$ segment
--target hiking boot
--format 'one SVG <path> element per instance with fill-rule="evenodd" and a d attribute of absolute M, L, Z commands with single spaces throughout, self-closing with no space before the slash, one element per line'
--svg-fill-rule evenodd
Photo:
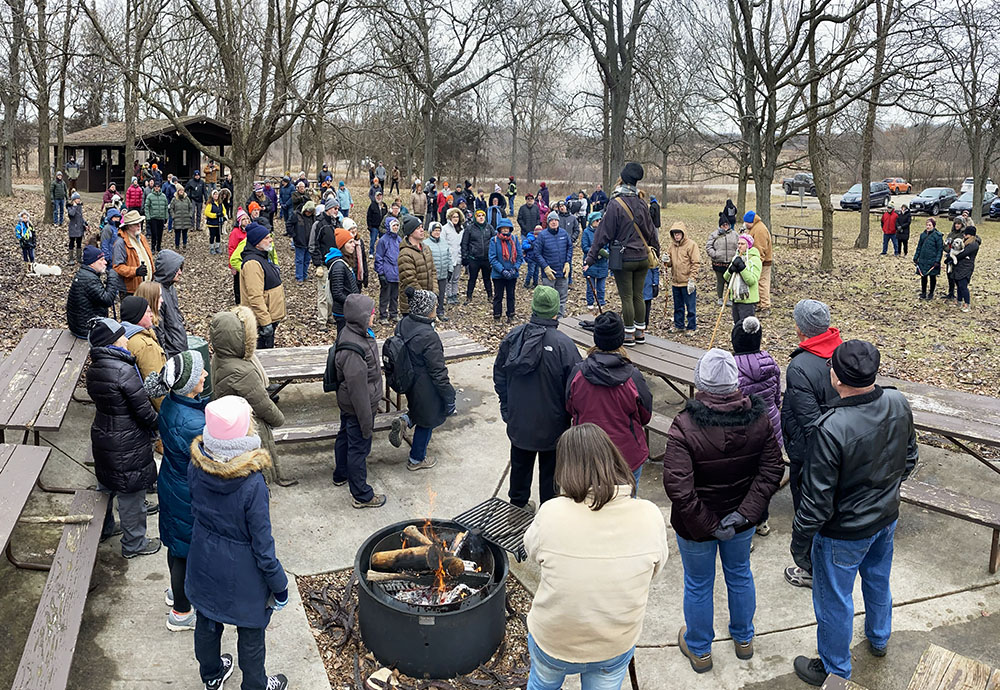
<path fill-rule="evenodd" d="M 386 503 L 387 497 L 383 494 L 373 494 L 372 498 L 367 501 L 360 501 L 356 499 L 352 499 L 353 507 L 357 509 L 370 508 L 377 508 L 381 507 Z"/>
<path fill-rule="evenodd" d="M 156 538 L 152 538 L 147 540 L 145 545 L 137 551 L 133 552 L 128 552 L 122 551 L 122 556 L 127 559 L 131 559 L 138 556 L 143 556 L 152 555 L 160 551 L 162 545 L 160 539 Z"/>
<path fill-rule="evenodd" d="M 389 436 L 389 441 L 392 446 L 398 448 L 402 445 L 402 433 L 405 425 L 405 421 L 402 415 L 400 415 L 393 419 Z"/>
<path fill-rule="evenodd" d="M 389 325 L 391 322 L 388 317 L 381 317 L 380 320 L 380 325 Z"/>
<path fill-rule="evenodd" d="M 634 336 L 634 343 L 636 345 L 645 343 L 645 332 L 637 329 Z"/>
<path fill-rule="evenodd" d="M 494 315 L 493 319 L 494 323 L 498 324 L 501 323 L 501 316 L 497 315 Z"/>
<path fill-rule="evenodd" d="M 754 647 L 752 639 L 746 642 L 739 642 L 734 639 L 733 641 L 736 655 L 739 660 L 748 660 L 752 658 L 754 654 Z"/>
<path fill-rule="evenodd" d="M 516 322 L 517 320 L 515 316 L 513 315 L 508 315 L 507 318 L 507 322 L 512 324 Z"/>
<path fill-rule="evenodd" d="M 768 520 L 765 520 L 756 527 L 756 534 L 760 536 L 764 537 L 769 535 L 771 531 Z"/>
<path fill-rule="evenodd" d="M 790 566 L 785 569 L 784 576 L 787 582 L 794 586 L 811 588 L 813 580 L 811 573 L 797 566 Z"/>
<path fill-rule="evenodd" d="M 340 480 L 336 480 L 335 477 L 332 481 L 332 482 L 335 487 L 339 487 L 343 486 L 348 483 L 348 479 Z"/>
<path fill-rule="evenodd" d="M 808 658 L 804 656 L 799 656 L 794 659 L 793 666 L 796 675 L 803 681 L 810 685 L 817 686 L 822 686 L 828 675 L 820 658 Z"/>
<path fill-rule="evenodd" d="M 276 674 L 276 675 L 268 677 L 267 681 L 266 690 L 285 690 L 288 686 L 287 678 L 282 674 Z"/>
<path fill-rule="evenodd" d="M 636 345 L 635 335 L 631 333 L 627 333 L 626 332 L 623 345 L 630 347 Z"/>
<path fill-rule="evenodd" d="M 157 503 L 152 502 L 148 500 L 144 500 L 144 507 L 146 515 L 153 515 L 157 514 L 159 509 Z"/>
<path fill-rule="evenodd" d="M 711 670 L 713 665 L 711 652 L 702 656 L 697 656 L 690 651 L 684 638 L 686 630 L 686 626 L 682 626 L 678 633 L 678 645 L 681 652 L 688 659 L 693 670 L 697 673 L 704 673 Z"/>
<path fill-rule="evenodd" d="M 868 642 L 869 650 L 873 656 L 881 658 L 887 656 L 887 647 L 877 647 L 869 638 Z"/>
<path fill-rule="evenodd" d="M 179 632 L 183 631 L 194 630 L 196 625 L 196 613 L 193 608 L 186 614 L 178 614 L 172 610 L 168 613 L 166 624 L 167 629 L 173 632 Z"/>
<path fill-rule="evenodd" d="M 416 471 L 433 468 L 436 464 L 436 459 L 425 458 L 423 461 L 415 463 L 409 460 L 407 464 L 407 469 L 411 471 Z"/>
<path fill-rule="evenodd" d="M 234 665 L 232 655 L 227 653 L 222 655 L 221 659 L 223 670 L 223 675 L 217 679 L 206 683 L 205 686 L 206 690 L 222 690 L 224 682 L 231 676 L 234 670 Z"/>
<path fill-rule="evenodd" d="M 102 533 L 100 537 L 100 543 L 103 543 L 108 540 L 116 536 L 123 534 L 123 530 L 120 523 L 116 522 L 111 532 L 106 534 Z"/>
<path fill-rule="evenodd" d="M 173 593 L 171 588 L 165 589 L 164 598 L 165 605 L 172 608 L 174 605 L 174 598 Z"/>
<path fill-rule="evenodd" d="M 450 320 L 447 316 L 443 314 L 439 314 L 437 317 L 439 321 L 444 322 L 446 322 Z"/>

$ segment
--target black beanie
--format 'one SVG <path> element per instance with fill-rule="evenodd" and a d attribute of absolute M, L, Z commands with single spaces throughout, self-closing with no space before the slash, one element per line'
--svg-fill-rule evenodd
<path fill-rule="evenodd" d="M 639 181 L 643 179 L 644 175 L 644 170 L 641 164 L 634 162 L 629 162 L 623 168 L 620 175 L 623 183 L 634 186 Z"/>
<path fill-rule="evenodd" d="M 403 237 L 408 238 L 412 233 L 415 230 L 422 225 L 420 219 L 412 215 L 404 215 L 401 223 L 403 236 Z"/>
<path fill-rule="evenodd" d="M 142 319 L 149 304 L 145 298 L 139 296 L 131 295 L 122 300 L 120 308 L 121 318 L 123 322 L 128 322 L 135 325 Z"/>
<path fill-rule="evenodd" d="M 835 349 L 832 358 L 832 367 L 841 383 L 854 388 L 864 388 L 870 386 L 875 382 L 880 363 L 880 353 L 874 345 L 865 341 L 857 340 L 845 341 Z"/>
<path fill-rule="evenodd" d="M 624 322 L 616 312 L 604 312 L 595 319 L 593 335 L 594 343 L 600 350 L 609 351 L 617 350 L 624 344 L 625 336 Z"/>
<path fill-rule="evenodd" d="M 760 351 L 761 339 L 762 335 L 760 322 L 755 316 L 748 316 L 739 323 L 734 326 L 731 337 L 734 355 L 755 353 Z"/>

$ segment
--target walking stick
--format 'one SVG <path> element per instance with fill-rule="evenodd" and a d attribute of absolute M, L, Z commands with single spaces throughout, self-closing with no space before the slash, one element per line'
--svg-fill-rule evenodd
<path fill-rule="evenodd" d="M 708 348 L 709 349 L 713 348 L 714 341 L 716 337 L 717 331 L 721 321 L 721 318 L 726 306 L 726 299 L 724 298 L 721 305 L 720 309 L 712 335 Z"/>
<path fill-rule="evenodd" d="M 598 313 L 599 315 L 603 313 L 598 297 L 598 293 L 596 287 L 596 283 L 591 281 L 595 280 L 592 277 L 584 275 L 588 285 L 593 293 L 595 297 L 595 302 L 598 308 Z"/>

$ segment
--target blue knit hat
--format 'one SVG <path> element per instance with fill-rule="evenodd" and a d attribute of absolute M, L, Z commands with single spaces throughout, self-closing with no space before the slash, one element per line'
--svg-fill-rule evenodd
<path fill-rule="evenodd" d="M 255 246 L 265 239 L 270 233 L 266 227 L 259 223 L 252 223 L 246 227 L 246 240 L 248 246 Z"/>
<path fill-rule="evenodd" d="M 755 212 L 751 210 L 752 211 L 747 211 L 743 217 L 743 222 L 754 222 L 756 216 Z"/>

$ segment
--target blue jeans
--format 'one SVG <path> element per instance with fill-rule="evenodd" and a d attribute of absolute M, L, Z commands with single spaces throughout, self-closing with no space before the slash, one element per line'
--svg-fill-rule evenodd
<path fill-rule="evenodd" d="M 619 690 L 626 674 L 635 650 L 634 646 L 626 652 L 616 657 L 606 660 L 583 663 L 566 662 L 549 656 L 539 648 L 529 632 L 528 643 L 531 662 L 527 690 L 559 690 L 567 676 L 580 674 L 581 690 Z"/>
<path fill-rule="evenodd" d="M 333 482 L 348 481 L 351 493 L 354 499 L 364 502 L 370 501 L 375 493 L 367 481 L 367 467 L 366 460 L 371 450 L 372 438 L 364 439 L 358 417 L 341 412 L 340 417 L 341 425 L 335 441 L 335 468 L 333 474 Z"/>
<path fill-rule="evenodd" d="M 681 329 L 685 328 L 685 310 L 687 313 L 687 321 L 686 328 L 689 330 L 696 330 L 696 302 L 697 290 L 688 294 L 687 287 L 680 287 L 672 286 L 672 295 L 674 308 L 673 315 L 674 325 L 676 329 Z"/>
<path fill-rule="evenodd" d="M 509 213 L 507 214 L 511 217 L 514 217 L 515 211 L 515 203 L 516 195 L 508 195 L 509 209 Z"/>
<path fill-rule="evenodd" d="M 587 276 L 586 279 L 587 284 L 586 295 L 587 306 L 595 305 L 595 303 L 605 307 L 606 301 L 605 297 L 606 293 L 606 277 L 599 278 L 595 278 Z M 594 290 L 596 286 L 596 295 Z"/>
<path fill-rule="evenodd" d="M 540 267 L 538 263 L 528 260 L 526 264 L 525 282 L 524 283 L 525 287 L 533 286 L 537 286 L 540 272 Z"/>
<path fill-rule="evenodd" d="M 375 251 L 375 247 L 378 240 L 380 234 L 378 229 L 369 228 L 370 240 L 370 250 L 369 255 L 374 256 Z"/>
<path fill-rule="evenodd" d="M 883 233 L 882 253 L 883 255 L 887 254 L 888 245 L 891 240 L 894 250 L 894 254 L 897 255 L 900 253 L 898 236 L 895 234 L 887 234 Z"/>
<path fill-rule="evenodd" d="M 57 225 L 62 225 L 64 218 L 64 213 L 66 201 L 65 199 L 52 199 L 53 209 L 53 223 Z"/>
<path fill-rule="evenodd" d="M 295 248 L 295 266 L 296 280 L 303 281 L 307 279 L 308 275 L 308 270 L 311 258 L 307 247 L 296 247 Z"/>
<path fill-rule="evenodd" d="M 820 534 L 815 535 L 812 548 L 813 576 L 813 601 L 817 624 L 817 648 L 825 669 L 829 673 L 849 679 L 851 675 L 851 645 L 853 634 L 854 603 L 852 595 L 856 578 L 860 572 L 865 610 L 865 635 L 874 647 L 883 648 L 887 646 L 891 632 L 892 602 L 890 587 L 890 574 L 893 552 L 893 542 L 896 525 L 895 521 L 872 536 L 859 540 L 844 540 L 828 538 Z"/>
<path fill-rule="evenodd" d="M 684 570 L 684 589 L 683 610 L 687 627 L 685 640 L 691 652 L 699 656 L 710 653 L 714 634 L 714 591 L 716 556 L 717 550 L 721 562 L 727 589 L 727 597 L 730 617 L 729 632 L 735 641 L 746 642 L 754 638 L 753 618 L 756 606 L 755 588 L 750 566 L 750 547 L 754 529 L 747 529 L 728 541 L 711 540 L 703 542 L 689 541 L 677 535 L 678 546 Z"/>

